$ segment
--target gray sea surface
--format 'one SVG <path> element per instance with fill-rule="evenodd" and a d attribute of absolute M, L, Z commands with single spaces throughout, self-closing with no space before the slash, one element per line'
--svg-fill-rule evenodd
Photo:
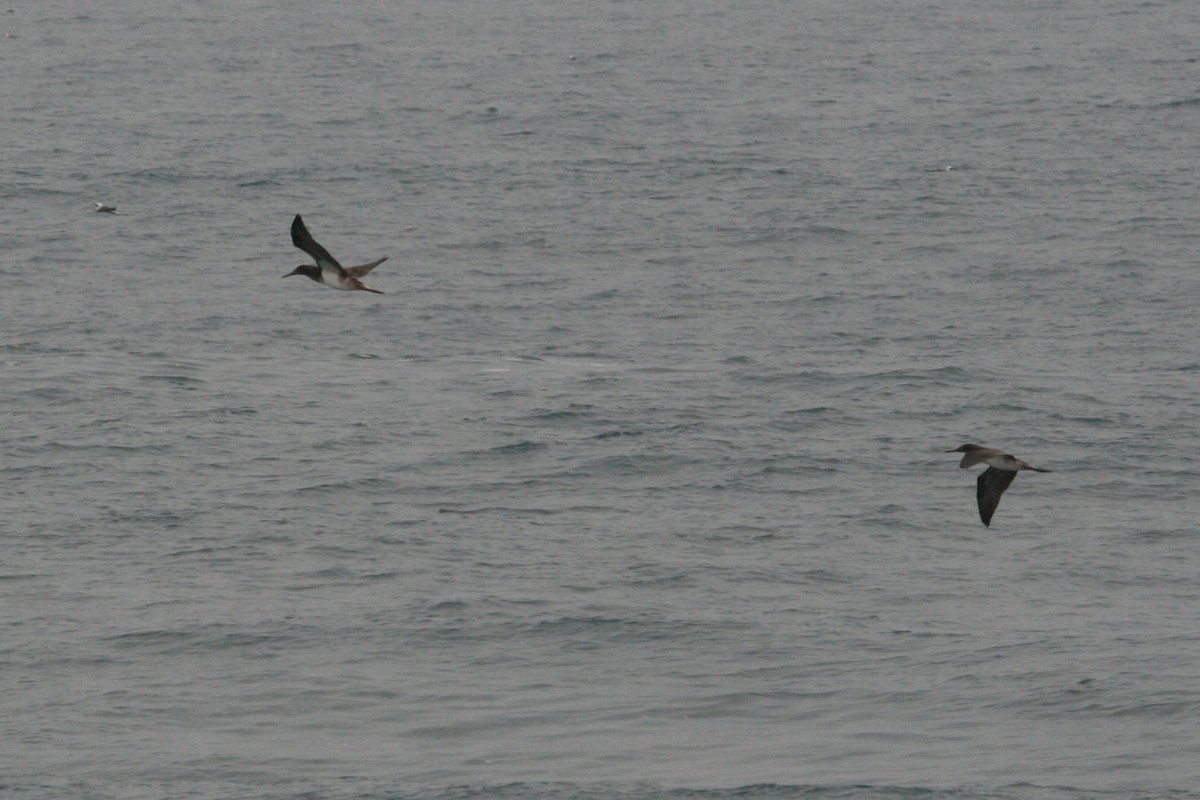
<path fill-rule="evenodd" d="M 0 543 L 0 798 L 406 798 L 1093 800 L 1200 797 L 1200 399 L 1200 180 L 1200 5 L 1189 0 L 1005 2 L 832 0 L 328 3 L 48 0 L 0 9 Z M 975 475 L 945 451 L 967 441 L 997 446 L 1054 472 L 1019 474 L 987 529 L 975 509 Z M 389 256 L 367 281 L 385 295 L 336 291 L 285 273 L 306 260 L 288 236 L 294 214 L 346 265 Z"/>

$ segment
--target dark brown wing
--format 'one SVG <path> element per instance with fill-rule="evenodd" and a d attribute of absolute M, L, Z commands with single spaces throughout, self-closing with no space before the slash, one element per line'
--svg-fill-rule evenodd
<path fill-rule="evenodd" d="M 387 260 L 387 255 L 377 260 L 361 265 L 346 268 L 346 273 L 352 277 L 359 278 L 364 276 L 377 266 Z"/>
<path fill-rule="evenodd" d="M 298 213 L 292 222 L 291 233 L 293 244 L 313 258 L 321 270 L 330 270 L 343 277 L 347 272 L 324 248 L 311 237 Z"/>
<path fill-rule="evenodd" d="M 990 521 L 999 503 L 1001 496 L 1013 481 L 1016 475 L 1016 471 L 1002 470 L 990 466 L 977 478 L 977 500 L 981 521 L 990 528 Z"/>

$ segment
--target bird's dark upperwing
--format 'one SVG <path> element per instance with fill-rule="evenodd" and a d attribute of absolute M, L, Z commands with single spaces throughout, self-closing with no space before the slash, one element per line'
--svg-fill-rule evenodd
<path fill-rule="evenodd" d="M 998 469 L 991 466 L 977 478 L 977 500 L 981 521 L 990 528 L 990 521 L 999 503 L 1002 494 L 1010 486 L 1016 475 L 1016 471 Z"/>
<path fill-rule="evenodd" d="M 292 222 L 291 233 L 293 244 L 313 258 L 321 270 L 331 269 L 340 275 L 345 275 L 346 271 L 321 245 L 314 240 L 303 223 L 301 217 L 298 213 Z"/>
<path fill-rule="evenodd" d="M 346 268 L 346 273 L 352 277 L 359 278 L 366 275 L 377 266 L 387 260 L 387 255 L 378 260 L 357 266 Z"/>

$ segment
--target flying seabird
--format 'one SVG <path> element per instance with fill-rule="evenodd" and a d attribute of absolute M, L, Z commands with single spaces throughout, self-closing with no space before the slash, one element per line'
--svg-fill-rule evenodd
<path fill-rule="evenodd" d="M 1002 495 L 1012 482 L 1019 470 L 1030 470 L 1040 472 L 1051 472 L 1051 470 L 1036 467 L 999 450 L 969 443 L 945 452 L 964 452 L 959 468 L 968 468 L 984 462 L 990 466 L 977 478 L 977 500 L 981 521 L 988 527 Z"/>
<path fill-rule="evenodd" d="M 368 287 L 358 279 L 386 260 L 387 256 L 366 264 L 348 268 L 344 268 L 318 243 L 310 235 L 298 213 L 292 222 L 291 233 L 293 244 L 313 258 L 316 264 L 304 264 L 282 277 L 300 274 L 305 275 L 318 282 L 336 289 L 347 290 L 360 290 L 383 294 L 383 292 Z"/>
<path fill-rule="evenodd" d="M 107 205 L 101 202 L 96 202 L 95 205 L 96 206 L 94 210 L 97 212 L 112 213 L 116 213 L 116 207 Z"/>

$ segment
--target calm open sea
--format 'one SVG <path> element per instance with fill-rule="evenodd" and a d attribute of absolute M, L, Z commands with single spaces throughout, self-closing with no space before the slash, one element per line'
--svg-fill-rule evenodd
<path fill-rule="evenodd" d="M 1196 232 L 1200 224 L 1200 6 L 1190 0 L 619 2 L 435 0 L 317 4 L 176 0 L 88 4 L 49 0 L 0 8 L 0 238 L 0 798 L 18 800 L 276 799 L 1110 800 L 1200 797 L 1200 311 Z M 997 446 L 1054 472 L 1019 474 L 988 529 L 975 510 L 975 475 L 945 451 L 967 441 Z M 386 295 L 336 292 L 288 272 L 305 260 L 288 236 L 294 214 L 346 265 L 389 256 L 367 281 Z"/>

